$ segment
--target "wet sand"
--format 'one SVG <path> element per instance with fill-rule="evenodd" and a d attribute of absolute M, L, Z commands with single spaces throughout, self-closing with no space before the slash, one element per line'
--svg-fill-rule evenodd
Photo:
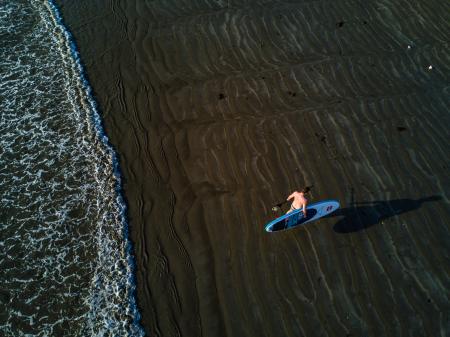
<path fill-rule="evenodd" d="M 103 117 L 106 131 L 120 158 L 137 270 L 137 297 L 143 325 L 149 336 L 449 336 L 450 167 L 449 60 L 449 5 L 440 1 L 327 2 L 319 1 L 287 2 L 154 1 L 95 2 L 85 1 L 59 1 L 65 21 L 75 38 Z M 280 214 L 270 210 L 293 190 L 313 183 L 310 200 L 339 199 L 342 209 L 334 215 L 301 228 L 274 234 L 264 233 L 264 224 Z"/>

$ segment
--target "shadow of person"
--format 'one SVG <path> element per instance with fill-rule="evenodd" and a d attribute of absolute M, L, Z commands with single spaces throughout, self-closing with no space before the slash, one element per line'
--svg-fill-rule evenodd
<path fill-rule="evenodd" d="M 432 196 L 418 199 L 398 199 L 386 201 L 354 202 L 351 207 L 339 209 L 329 216 L 345 216 L 341 219 L 333 226 L 334 231 L 338 233 L 347 233 L 360 231 L 379 223 L 387 218 L 411 211 L 420 208 L 423 203 L 437 201 L 443 198 L 439 196 Z"/>

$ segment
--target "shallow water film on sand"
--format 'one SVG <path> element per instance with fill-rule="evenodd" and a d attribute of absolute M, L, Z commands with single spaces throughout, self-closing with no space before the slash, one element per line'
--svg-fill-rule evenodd
<path fill-rule="evenodd" d="M 55 8 L 50 1 L 0 1 L 0 10 L 0 202 L 0 336 L 92 336 L 96 335 L 135 336 L 143 335 L 137 322 L 138 315 L 134 301 L 130 251 L 126 237 L 123 202 L 117 191 L 120 183 L 114 155 L 101 129 L 94 103 L 90 97 L 88 84 L 83 78 L 75 50 Z"/>
<path fill-rule="evenodd" d="M 444 336 L 449 335 L 450 208 L 449 105 L 449 63 L 450 10 L 448 1 L 362 0 L 258 0 L 72 1 L 60 0 L 63 14 L 77 41 L 104 118 L 105 128 L 120 157 L 130 217 L 130 234 L 136 253 L 136 286 L 143 325 L 150 336 L 258 337 L 339 336 Z M 329 216 L 292 230 L 267 234 L 263 226 L 290 208 L 274 213 L 272 207 L 303 186 L 311 184 L 310 203 L 336 198 L 342 207 Z"/>

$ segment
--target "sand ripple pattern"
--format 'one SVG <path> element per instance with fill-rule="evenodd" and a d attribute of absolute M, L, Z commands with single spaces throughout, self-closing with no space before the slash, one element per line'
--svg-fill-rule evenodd
<path fill-rule="evenodd" d="M 449 4 L 441 1 L 245 1 L 171 1 L 130 1 L 91 5 L 86 1 L 65 10 L 68 14 L 83 13 L 71 21 L 105 116 L 106 128 L 123 161 L 137 261 L 138 298 L 144 326 L 150 336 L 439 336 L 449 335 L 449 257 L 450 185 L 449 43 L 450 29 Z M 270 207 L 284 199 L 287 193 L 306 184 L 314 184 L 311 200 L 337 198 L 344 208 L 334 216 L 298 230 L 268 236 L 262 226 L 274 216 Z M 92 11 L 106 14 L 92 23 Z"/>

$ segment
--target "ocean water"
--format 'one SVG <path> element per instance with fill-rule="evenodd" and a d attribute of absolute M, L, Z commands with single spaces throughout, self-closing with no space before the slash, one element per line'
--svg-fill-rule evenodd
<path fill-rule="evenodd" d="M 115 155 L 102 130 L 100 120 L 73 43 L 53 3 L 44 0 L 8 1 L 1 0 L 0 5 L 0 256 L 0 336 L 143 336 L 134 297 L 133 264 L 130 244 L 127 237 L 126 209 L 120 194 L 120 173 Z"/>

